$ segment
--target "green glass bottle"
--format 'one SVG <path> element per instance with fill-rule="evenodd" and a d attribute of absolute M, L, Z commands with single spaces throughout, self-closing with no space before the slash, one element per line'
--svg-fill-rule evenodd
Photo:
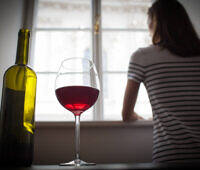
<path fill-rule="evenodd" d="M 37 78 L 35 72 L 31 68 L 27 66 L 28 60 L 29 43 L 30 31 L 27 29 L 20 29 L 18 35 L 18 42 L 16 60 L 15 65 L 8 68 L 4 75 L 3 80 L 3 84 L 1 104 L 0 121 L 0 165 L 10 165 L 29 166 L 32 164 L 33 156 L 33 139 L 35 124 L 34 115 L 35 109 L 36 87 Z"/>

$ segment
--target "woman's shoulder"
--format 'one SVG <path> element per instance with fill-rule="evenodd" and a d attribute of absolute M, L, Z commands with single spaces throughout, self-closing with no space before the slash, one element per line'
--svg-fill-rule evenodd
<path fill-rule="evenodd" d="M 190 57 L 181 57 L 174 54 L 169 51 L 168 49 L 160 47 L 156 45 L 150 45 L 150 46 L 142 48 L 140 48 L 137 50 L 132 54 L 130 62 L 143 66 L 146 66 L 151 65 L 156 63 L 171 62 L 196 62 L 194 61 L 200 62 L 200 56 Z"/>
<path fill-rule="evenodd" d="M 160 47 L 154 45 L 150 45 L 150 46 L 137 49 L 132 55 L 131 57 L 131 61 L 137 64 L 143 65 L 144 66 L 148 64 L 148 63 L 152 61 L 152 59 L 159 55 L 159 53 L 163 52 L 162 51 Z"/>
<path fill-rule="evenodd" d="M 152 45 L 146 46 L 148 47 L 143 47 L 139 48 L 141 51 L 146 52 L 154 51 L 159 49 L 160 48 L 156 45 L 150 44 Z"/>
<path fill-rule="evenodd" d="M 166 51 L 160 47 L 156 45 L 149 45 L 149 46 L 141 48 L 140 48 L 136 51 L 142 54 L 140 55 L 144 55 L 142 56 L 147 55 L 148 55 L 148 56 L 156 53 L 160 53 Z"/>

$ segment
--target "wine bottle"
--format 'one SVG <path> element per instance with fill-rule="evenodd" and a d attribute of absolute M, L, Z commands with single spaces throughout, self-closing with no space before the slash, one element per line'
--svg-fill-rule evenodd
<path fill-rule="evenodd" d="M 0 165 L 10 165 L 29 166 L 32 164 L 33 156 L 33 142 L 35 123 L 34 116 L 35 108 L 36 86 L 37 78 L 35 73 L 28 65 L 27 67 L 28 59 L 29 43 L 30 31 L 27 29 L 20 29 L 18 35 L 18 41 L 16 59 L 15 65 L 8 68 L 4 75 L 3 80 L 3 84 L 1 104 L 0 121 Z"/>

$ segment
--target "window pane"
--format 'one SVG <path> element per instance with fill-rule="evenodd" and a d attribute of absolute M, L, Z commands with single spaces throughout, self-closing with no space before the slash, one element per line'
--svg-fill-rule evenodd
<path fill-rule="evenodd" d="M 151 39 L 150 41 L 149 33 L 147 32 L 125 32 L 121 31 L 107 32 L 104 31 L 102 36 L 103 52 L 102 50 L 103 64 L 103 70 L 106 71 L 127 71 L 128 67 L 129 60 L 132 53 L 141 47 L 144 47 L 150 44 Z"/>
<path fill-rule="evenodd" d="M 37 88 L 36 121 L 74 121 L 74 117 L 73 114 L 63 108 L 56 99 L 54 86 L 55 80 L 55 74 L 58 70 L 60 64 L 63 59 L 71 57 L 86 57 L 91 58 L 91 31 L 75 31 L 52 30 L 52 28 L 70 28 L 74 29 L 79 28 L 91 28 L 91 0 L 38 0 L 37 28 L 46 28 L 46 30 L 36 29 L 36 35 L 34 59 L 34 69 L 37 73 L 38 81 Z M 126 72 L 128 68 L 128 64 L 131 54 L 140 47 L 144 47 L 150 44 L 150 38 L 147 31 L 143 30 L 131 31 L 122 30 L 125 29 L 147 29 L 146 19 L 147 21 L 147 10 L 150 5 L 152 0 L 102 0 L 102 23 L 103 31 L 102 39 L 103 69 L 104 73 L 103 77 L 104 114 L 104 120 L 121 120 L 121 112 L 124 92 L 127 79 Z M 141 85 L 139 97 L 136 106 L 136 110 L 141 115 L 147 118 L 151 117 L 151 110 L 144 86 Z M 93 108 L 92 108 L 81 115 L 81 120 L 93 120 Z M 112 30 L 103 30 L 106 28 L 111 28 Z M 120 31 L 114 30 L 115 29 L 123 29 Z"/>
<path fill-rule="evenodd" d="M 104 72 L 109 71 L 109 74 L 104 74 L 104 78 L 103 82 L 104 86 L 104 118 L 111 120 L 121 120 L 121 114 L 124 92 L 127 80 L 127 75 L 124 73 L 127 71 L 130 58 L 133 52 L 134 52 L 139 48 L 145 47 L 151 44 L 151 39 L 149 35 L 147 23 L 147 12 L 153 0 L 102 0 L 102 43 L 103 49 L 102 53 L 103 69 Z M 142 116 L 147 119 L 152 117 L 152 113 L 151 108 L 145 88 L 142 83 L 139 90 L 138 99 L 136 103 L 135 110 L 137 112 Z M 132 30 L 126 30 L 128 29 L 134 29 Z"/>
<path fill-rule="evenodd" d="M 114 74 L 116 73 L 110 74 L 105 74 L 105 72 L 103 77 L 104 79 L 104 94 L 103 98 L 104 104 L 104 120 L 122 120 L 121 112 L 122 110 L 124 94 L 127 80 L 127 74 Z M 146 90 L 143 84 L 141 84 L 139 89 L 138 96 L 135 108 L 136 113 L 137 113 L 146 119 L 148 119 L 152 117 L 152 112 L 151 107 Z"/>
<path fill-rule="evenodd" d="M 45 73 L 47 74 L 37 74 L 37 84 L 36 109 L 36 121 L 74 121 L 74 117 L 72 113 L 64 108 L 58 101 L 55 95 L 55 88 L 54 90 L 55 80 L 56 74 L 49 74 Z M 85 112 L 81 117 L 81 120 L 91 120 L 93 119 L 92 108 L 86 111 Z"/>
<path fill-rule="evenodd" d="M 102 0 L 102 27 L 105 28 L 132 28 L 143 29 L 147 29 L 147 12 L 148 8 L 151 4 L 151 1 L 153 0 Z"/>
<path fill-rule="evenodd" d="M 103 77 L 103 82 L 104 92 L 103 96 L 104 108 L 104 120 L 122 120 L 121 113 L 122 109 L 122 105 L 124 93 L 127 77 L 126 74 L 104 74 Z"/>
<path fill-rule="evenodd" d="M 39 0 L 38 6 L 38 10 L 37 27 L 40 28 L 67 28 L 65 27 L 74 28 L 90 28 L 91 26 L 91 7 L 90 0 Z"/>
<path fill-rule="evenodd" d="M 152 118 L 152 112 L 151 105 L 149 101 L 148 95 L 145 87 L 142 82 L 140 85 L 140 86 L 138 94 L 138 97 L 136 102 L 135 109 L 134 109 L 136 113 L 137 113 L 144 118 L 147 119 L 147 120 Z"/>
<path fill-rule="evenodd" d="M 58 71 L 59 66 L 62 60 L 66 58 L 75 57 L 85 57 L 89 58 L 91 57 L 90 53 L 91 41 L 90 43 L 91 37 L 91 33 L 87 31 L 37 31 L 36 36 L 35 52 L 34 63 L 34 67 L 35 71 L 51 71 L 53 72 Z"/>

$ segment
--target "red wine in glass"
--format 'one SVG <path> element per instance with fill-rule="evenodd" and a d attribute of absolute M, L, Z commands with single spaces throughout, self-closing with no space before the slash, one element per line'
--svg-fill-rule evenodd
<path fill-rule="evenodd" d="M 61 163 L 58 165 L 63 166 L 92 166 L 96 163 L 86 162 L 80 159 L 80 118 L 81 114 L 94 105 L 99 95 L 100 91 L 100 87 L 98 75 L 95 66 L 93 62 L 87 58 L 79 58 L 73 57 L 71 58 L 67 58 L 62 61 L 57 74 L 55 81 L 55 93 L 58 100 L 61 105 L 66 109 L 73 113 L 75 118 L 75 159 L 69 162 Z"/>
<path fill-rule="evenodd" d="M 75 116 L 79 116 L 86 110 L 93 106 L 97 99 L 99 94 L 99 90 L 95 88 L 87 86 L 66 86 L 64 87 L 63 87 L 56 89 L 56 95 L 58 100 L 62 106 L 73 113 L 74 113 Z"/>

